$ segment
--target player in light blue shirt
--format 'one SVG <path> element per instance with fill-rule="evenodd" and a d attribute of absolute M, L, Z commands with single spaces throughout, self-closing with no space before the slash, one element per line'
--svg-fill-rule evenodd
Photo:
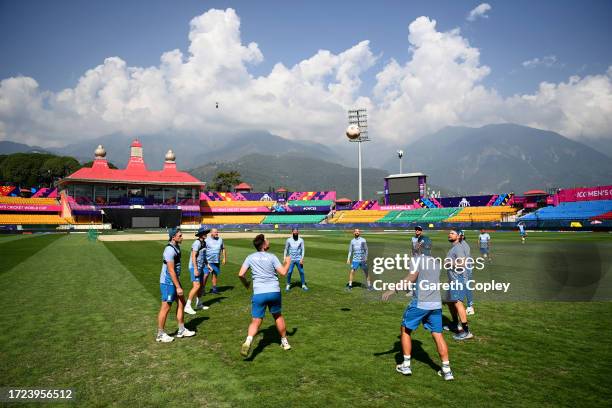
<path fill-rule="evenodd" d="M 189 259 L 189 268 L 192 287 L 187 300 L 185 308 L 185 312 L 191 315 L 195 315 L 197 310 L 206 310 L 210 307 L 203 305 L 203 291 L 202 286 L 204 275 L 204 270 L 209 268 L 206 259 L 206 247 L 205 240 L 210 230 L 204 227 L 200 227 L 195 235 L 198 238 L 193 242 Z M 191 305 L 194 296 L 196 299 L 195 310 Z"/>
<path fill-rule="evenodd" d="M 368 248 L 366 240 L 361 235 L 359 229 L 354 229 L 354 236 L 349 245 L 347 264 L 352 265 L 349 274 L 349 280 L 346 286 L 346 290 L 351 290 L 355 271 L 359 268 L 361 268 L 365 275 L 368 290 L 373 290 L 368 271 L 367 261 L 368 255 Z"/>
<path fill-rule="evenodd" d="M 399 283 L 404 284 L 410 282 L 414 288 L 414 294 L 413 299 L 406 309 L 403 316 L 400 335 L 402 351 L 404 358 L 403 363 L 396 366 L 396 371 L 404 375 L 411 375 L 411 352 L 412 348 L 411 333 L 422 324 L 426 330 L 430 331 L 442 362 L 442 367 L 438 374 L 448 381 L 454 379 L 450 366 L 448 348 L 442 333 L 442 304 L 439 284 L 441 267 L 430 254 L 431 248 L 431 240 L 427 237 L 422 237 L 425 244 L 415 256 L 414 269 Z M 399 290 L 390 290 L 383 294 L 382 299 L 386 301 Z"/>
<path fill-rule="evenodd" d="M 289 291 L 291 287 L 291 278 L 294 267 L 297 267 L 300 275 L 301 282 L 301 286 L 304 291 L 309 290 L 306 285 L 303 265 L 305 250 L 304 240 L 299 236 L 299 232 L 297 228 L 293 228 L 291 237 L 286 240 L 283 256 L 285 259 L 288 255 L 291 260 L 291 264 L 287 276 L 286 291 Z"/>
<path fill-rule="evenodd" d="M 466 285 L 465 291 L 466 293 L 466 311 L 467 315 L 475 315 L 474 307 L 473 294 L 471 289 Z M 460 243 L 462 246 L 466 255 L 466 260 L 471 258 L 471 249 L 468 243 L 465 238 L 465 234 L 463 230 L 459 230 L 460 239 Z M 467 262 L 466 265 L 465 277 L 466 283 L 472 281 L 473 281 L 473 262 Z"/>
<path fill-rule="evenodd" d="M 478 237 L 478 243 L 481 255 L 485 258 L 487 258 L 491 260 L 489 252 L 490 252 L 491 242 L 491 236 L 484 230 L 486 229 L 481 229 L 480 233 Z"/>
<path fill-rule="evenodd" d="M 219 237 L 219 233 L 217 228 L 212 228 L 210 232 L 210 236 L 205 239 L 206 249 L 206 255 L 209 268 L 205 269 L 205 273 L 202 287 L 204 291 L 206 284 L 210 272 L 212 272 L 212 286 L 211 293 L 218 293 L 217 283 L 218 285 L 218 277 L 221 272 L 221 265 L 225 265 L 227 253 L 223 243 L 223 239 Z"/>
<path fill-rule="evenodd" d="M 453 324 L 444 328 L 458 333 L 452 337 L 456 340 L 465 340 L 473 338 L 473 334 L 469 331 L 466 310 L 463 302 L 466 295 L 466 261 L 467 255 L 464 248 L 459 241 L 460 234 L 458 230 L 451 230 L 448 235 L 448 239 L 451 244 L 451 247 L 446 256 L 444 264 L 448 266 L 447 270 L 449 282 L 451 285 L 446 302 L 453 319 Z"/>
<path fill-rule="evenodd" d="M 158 331 L 156 341 L 166 343 L 175 340 L 165 332 L 165 323 L 173 302 L 178 299 L 176 316 L 179 327 L 176 337 L 180 338 L 194 336 L 195 332 L 191 331 L 184 326 L 184 312 L 185 300 L 179 278 L 181 271 L 181 254 L 180 245 L 183 239 L 182 232 L 178 229 L 173 228 L 168 231 L 169 241 L 164 249 L 162 257 L 162 267 L 160 277 L 161 306 L 158 316 Z"/>
<path fill-rule="evenodd" d="M 525 225 L 523 221 L 519 222 L 517 226 L 518 226 L 519 232 L 521 239 L 522 244 L 524 244 L 526 239 L 527 234 L 525 229 Z"/>
<path fill-rule="evenodd" d="M 286 257 L 283 266 L 276 256 L 267 252 L 269 248 L 269 242 L 262 233 L 253 239 L 253 244 L 257 251 L 247 256 L 239 272 L 238 276 L 245 287 L 249 290 L 250 284 L 246 277 L 247 270 L 251 269 L 253 287 L 252 306 L 252 321 L 248 328 L 247 337 L 241 348 L 241 355 L 247 358 L 252 344 L 253 338 L 257 333 L 265 315 L 265 310 L 269 310 L 275 320 L 276 327 L 281 337 L 281 347 L 285 350 L 290 350 L 291 348 L 286 337 L 286 327 L 282 312 L 281 294 L 278 274 L 286 276 L 291 261 L 290 257 Z"/>

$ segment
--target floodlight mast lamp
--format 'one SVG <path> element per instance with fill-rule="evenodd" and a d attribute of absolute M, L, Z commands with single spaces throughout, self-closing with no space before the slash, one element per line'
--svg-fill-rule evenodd
<path fill-rule="evenodd" d="M 368 136 L 367 113 L 366 109 L 361 108 L 359 109 L 352 109 L 348 111 L 348 121 L 349 125 L 356 125 L 359 129 L 359 136 L 353 139 L 349 137 L 349 141 L 358 143 L 358 198 L 360 202 L 363 198 L 362 193 L 362 142 L 366 142 L 370 140 Z"/>
<path fill-rule="evenodd" d="M 398 150 L 397 153 L 399 160 L 399 174 L 403 174 L 402 167 L 402 159 L 404 154 L 403 150 Z"/>

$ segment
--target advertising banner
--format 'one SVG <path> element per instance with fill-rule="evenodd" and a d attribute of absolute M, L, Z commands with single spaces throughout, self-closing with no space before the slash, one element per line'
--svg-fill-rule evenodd
<path fill-rule="evenodd" d="M 612 184 L 607 186 L 599 186 L 587 188 L 567 189 L 562 190 L 557 193 L 559 202 L 591 201 L 596 200 L 612 200 Z"/>

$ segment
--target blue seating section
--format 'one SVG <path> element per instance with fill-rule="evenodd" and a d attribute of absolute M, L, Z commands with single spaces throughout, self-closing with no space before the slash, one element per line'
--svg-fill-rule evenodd
<path fill-rule="evenodd" d="M 547 220 L 585 220 L 612 210 L 612 200 L 602 200 L 600 201 L 594 201 L 572 202 L 561 203 L 555 207 L 545 207 L 540 209 L 533 213 L 527 214 L 519 219 L 526 221 Z"/>

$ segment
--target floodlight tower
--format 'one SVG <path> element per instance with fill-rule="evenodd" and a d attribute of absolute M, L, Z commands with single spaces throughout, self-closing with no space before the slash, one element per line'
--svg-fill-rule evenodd
<path fill-rule="evenodd" d="M 404 154 L 403 150 L 398 150 L 397 153 L 399 160 L 399 174 L 403 174 L 402 169 L 402 159 Z"/>
<path fill-rule="evenodd" d="M 353 109 L 348 111 L 348 121 L 349 127 L 347 130 L 347 136 L 350 142 L 356 142 L 358 145 L 358 198 L 360 202 L 363 199 L 362 194 L 362 142 L 366 142 L 370 140 L 368 136 L 367 114 L 367 110 L 363 108 Z M 357 132 L 353 133 L 350 129 L 355 125 L 357 128 Z"/>

